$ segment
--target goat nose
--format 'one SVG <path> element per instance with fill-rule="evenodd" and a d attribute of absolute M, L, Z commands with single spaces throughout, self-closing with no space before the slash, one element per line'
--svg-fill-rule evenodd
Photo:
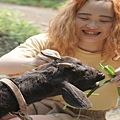
<path fill-rule="evenodd" d="M 104 79 L 105 78 L 105 74 L 104 74 L 101 72 L 99 72 L 98 75 L 101 79 Z"/>

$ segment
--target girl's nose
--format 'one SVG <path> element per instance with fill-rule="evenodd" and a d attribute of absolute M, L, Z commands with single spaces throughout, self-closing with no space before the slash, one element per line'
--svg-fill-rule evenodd
<path fill-rule="evenodd" d="M 89 21 L 86 25 L 87 28 L 92 29 L 97 29 L 99 26 L 98 22 L 94 21 Z"/>

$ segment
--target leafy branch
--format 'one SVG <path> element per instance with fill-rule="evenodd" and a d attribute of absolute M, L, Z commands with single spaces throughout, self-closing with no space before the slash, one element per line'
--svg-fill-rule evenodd
<path fill-rule="evenodd" d="M 99 66 L 99 67 L 107 73 L 106 75 L 110 77 L 110 78 L 114 78 L 115 76 L 114 71 L 116 70 L 111 66 L 109 65 L 103 66 L 100 61 Z M 110 80 L 106 80 L 106 81 L 100 84 L 91 90 L 87 95 L 88 98 L 91 94 L 93 94 L 94 91 L 106 84 L 110 82 Z M 116 88 L 118 89 L 118 94 L 120 97 L 120 87 Z"/>

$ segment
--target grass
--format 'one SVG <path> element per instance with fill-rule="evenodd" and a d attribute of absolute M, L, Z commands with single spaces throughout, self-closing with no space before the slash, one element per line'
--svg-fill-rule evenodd
<path fill-rule="evenodd" d="M 63 4 L 67 1 L 65 0 L 28 0 L 30 1 L 26 0 L 0 0 L 0 2 L 7 2 L 16 4 L 25 5 L 35 6 L 39 6 L 53 8 L 57 9 Z"/>
<path fill-rule="evenodd" d="M 6 35 L 13 37 L 15 41 L 17 41 L 19 44 L 23 42 L 28 38 L 33 35 L 41 33 L 40 32 L 40 28 L 33 24 L 23 19 L 22 18 L 22 14 L 21 12 L 16 10 L 16 11 L 11 9 L 5 8 L 1 8 L 0 11 L 0 32 L 4 33 Z"/>

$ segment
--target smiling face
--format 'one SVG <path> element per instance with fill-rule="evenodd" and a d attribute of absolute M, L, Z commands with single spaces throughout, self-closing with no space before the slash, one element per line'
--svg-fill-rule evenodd
<path fill-rule="evenodd" d="M 77 34 L 80 40 L 80 45 L 81 43 L 81 42 L 92 43 L 98 42 L 96 43 L 100 44 L 98 43 L 104 43 L 104 41 L 110 34 L 111 29 L 112 27 L 114 16 L 114 11 L 112 6 L 112 2 L 98 1 L 87 1 L 82 8 L 80 8 L 76 15 L 76 26 Z"/>

